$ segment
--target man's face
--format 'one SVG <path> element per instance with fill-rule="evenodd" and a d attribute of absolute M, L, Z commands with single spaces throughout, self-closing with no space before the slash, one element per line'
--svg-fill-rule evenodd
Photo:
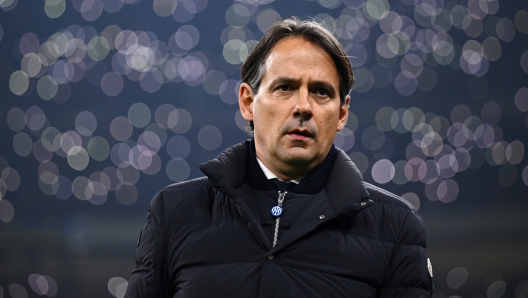
<path fill-rule="evenodd" d="M 253 94 L 251 88 L 245 83 L 241 85 L 239 97 L 240 108 L 244 119 L 254 123 L 254 135 L 257 157 L 273 172 L 280 178 L 290 180 L 307 174 L 323 161 L 331 148 L 336 133 L 344 127 L 348 114 L 349 97 L 347 96 L 345 105 L 340 105 L 338 72 L 330 55 L 313 43 L 302 38 L 283 38 L 276 44 L 265 63 L 265 74 L 262 78 L 258 94 Z"/>

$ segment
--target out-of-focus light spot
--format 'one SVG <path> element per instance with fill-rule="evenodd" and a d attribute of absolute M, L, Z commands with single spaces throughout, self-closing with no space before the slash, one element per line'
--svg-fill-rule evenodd
<path fill-rule="evenodd" d="M 26 125 L 26 118 L 25 114 L 20 108 L 16 107 L 15 107 L 10 110 L 9 111 L 7 115 L 7 120 L 8 126 L 12 131 L 17 132 L 21 131 Z"/>
<path fill-rule="evenodd" d="M 400 72 L 396 77 L 394 81 L 394 85 L 396 88 L 397 92 L 401 95 L 405 96 L 409 96 L 413 94 L 416 90 L 418 86 L 417 80 L 416 77 L 410 77 L 402 72 Z"/>
<path fill-rule="evenodd" d="M 188 163 L 184 160 L 182 159 L 172 159 L 167 163 L 166 168 L 166 173 L 168 177 L 172 180 L 176 182 L 180 182 L 185 180 L 189 177 L 190 171 L 190 167 Z"/>
<path fill-rule="evenodd" d="M 114 138 L 115 139 L 119 141 L 125 141 L 129 139 L 132 134 L 133 130 L 132 124 L 128 118 L 121 116 L 117 116 L 110 124 L 110 132 Z"/>
<path fill-rule="evenodd" d="M 84 112 L 79 113 L 76 118 L 75 121 L 75 126 L 78 133 L 84 136 L 89 136 L 93 134 L 97 127 L 97 121 L 95 117 L 91 112 L 87 111 L 82 111 Z"/>
<path fill-rule="evenodd" d="M 400 44 L 398 40 L 394 35 L 384 34 L 379 37 L 378 38 L 376 44 L 376 49 L 379 54 L 383 57 L 388 59 L 392 58 L 397 55 L 400 49 Z"/>
<path fill-rule="evenodd" d="M 0 8 L 1 8 L 5 11 L 9 11 L 15 8 L 18 3 L 18 0 L 5 0 L 1 2 L 0 3 Z"/>
<path fill-rule="evenodd" d="M 528 11 L 524 10 L 518 10 L 516 14 L 514 20 L 515 25 L 517 29 L 518 30 L 522 33 L 524 34 L 528 34 Z"/>
<path fill-rule="evenodd" d="M 86 47 L 87 53 L 90 58 L 95 61 L 100 61 L 107 57 L 108 53 L 109 53 L 110 45 L 106 38 L 99 36 L 92 38 Z M 89 1 L 91 0 L 86 0 Z"/>
<path fill-rule="evenodd" d="M 174 125 L 178 122 L 179 116 L 179 114 L 177 110 L 173 105 L 169 104 L 162 104 L 156 109 L 155 114 L 155 120 L 158 125 L 165 129 L 171 128 L 170 127 L 169 122 L 172 122 L 170 123 Z M 169 121 L 171 114 L 173 119 Z"/>
<path fill-rule="evenodd" d="M 181 27 L 180 27 L 176 33 L 175 33 L 174 37 L 176 44 L 177 45 L 182 49 L 186 51 L 190 50 L 195 47 L 198 43 L 200 38 L 200 34 L 198 29 L 196 27 L 189 25 L 185 25 Z"/>
<path fill-rule="evenodd" d="M 109 13 L 113 13 L 117 12 L 123 7 L 124 3 L 124 1 L 122 0 L 102 0 L 103 4 L 103 10 Z"/>
<path fill-rule="evenodd" d="M 41 139 L 38 139 L 38 140 L 34 142 L 32 150 L 33 150 L 33 154 L 36 160 L 40 161 L 41 162 L 47 161 L 51 159 L 53 155 L 53 152 L 51 152 L 45 148 Z"/>
<path fill-rule="evenodd" d="M 501 116 L 501 106 L 496 103 L 492 101 L 488 101 L 482 108 L 481 112 L 481 116 L 483 121 L 488 124 L 493 125 L 497 124 L 500 120 Z"/>
<path fill-rule="evenodd" d="M 128 161 L 124 161 L 119 165 L 117 173 L 117 176 L 120 182 L 126 185 L 134 185 L 139 179 L 140 174 L 139 170 L 135 167 Z"/>
<path fill-rule="evenodd" d="M 224 45 L 223 56 L 224 58 L 228 63 L 236 65 L 242 63 L 249 52 L 247 47 L 245 43 L 240 40 L 234 39 L 229 41 Z"/>
<path fill-rule="evenodd" d="M 265 33 L 273 23 L 281 19 L 282 18 L 279 13 L 274 10 L 270 9 L 262 11 L 261 11 L 257 17 L 257 21 L 256 23 L 259 29 L 262 33 Z"/>
<path fill-rule="evenodd" d="M 36 77 L 40 72 L 42 68 L 42 63 L 39 55 L 31 52 L 24 55 L 21 65 L 21 70 L 29 77 Z"/>
<path fill-rule="evenodd" d="M 393 114 L 395 111 L 392 107 L 386 106 L 384 106 L 377 111 L 375 118 L 375 122 L 378 127 L 379 128 L 383 131 L 391 131 L 393 128 L 391 122 L 391 118 Z"/>
<path fill-rule="evenodd" d="M 72 184 L 72 191 L 75 196 L 76 197 L 80 200 L 87 200 L 90 198 L 86 196 L 86 190 L 88 186 L 91 182 L 88 178 L 81 176 L 75 178 Z"/>
<path fill-rule="evenodd" d="M 353 146 L 355 142 L 355 137 L 353 133 L 353 131 L 346 127 L 344 127 L 341 131 L 336 134 L 334 141 L 334 145 L 344 151 L 349 151 Z"/>
<path fill-rule="evenodd" d="M 450 203 L 454 201 L 458 196 L 459 189 L 458 185 L 456 181 L 451 179 L 448 179 L 441 182 L 440 183 L 436 192 L 438 196 L 438 199 L 443 203 Z"/>
<path fill-rule="evenodd" d="M 45 75 L 38 80 L 37 87 L 37 92 L 40 97 L 45 100 L 49 100 L 53 98 L 57 94 L 58 88 L 58 84 L 56 80 L 51 76 L 49 75 Z"/>
<path fill-rule="evenodd" d="M 196 5 L 200 3 L 191 0 L 181 0 L 180 2 L 179 0 L 176 8 L 172 14 L 173 19 L 177 21 L 177 22 L 184 23 L 189 21 L 193 19 L 195 15 L 199 12 L 199 7 Z M 200 1 L 203 2 L 207 3 L 207 1 Z"/>
<path fill-rule="evenodd" d="M 490 62 L 491 61 L 495 61 L 499 59 L 502 54 L 502 48 L 500 43 L 496 38 L 492 37 L 487 37 L 484 41 L 482 45 L 484 54 Z"/>
<path fill-rule="evenodd" d="M 364 147 L 370 150 L 376 150 L 380 148 L 383 144 L 385 141 L 385 135 L 383 131 L 378 128 L 378 127 L 373 125 L 368 127 L 363 131 L 362 136 L 362 142 Z"/>
<path fill-rule="evenodd" d="M 102 137 L 98 136 L 96 136 L 89 141 L 87 147 L 87 151 L 90 157 L 95 160 L 98 161 L 102 161 L 106 159 L 108 157 L 110 149 L 109 142 L 108 144 L 107 140 Z"/>
<path fill-rule="evenodd" d="M 186 132 L 191 128 L 192 124 L 192 117 L 190 113 L 186 110 L 184 109 L 178 109 L 174 111 L 169 115 L 169 128 L 174 132 L 180 134 L 182 134 Z"/>
<path fill-rule="evenodd" d="M 64 153 L 68 153 L 74 146 L 81 147 L 82 145 L 82 140 L 80 136 L 77 132 L 73 131 L 69 131 L 64 133 L 61 135 L 60 143 L 60 147 Z"/>
<path fill-rule="evenodd" d="M 0 191 L 0 220 L 6 223 L 10 222 L 13 219 L 14 215 L 14 209 L 12 204 L 7 200 L 3 197 L 2 191 Z M 0 184 L 2 184 L 2 181 L 0 181 Z"/>
<path fill-rule="evenodd" d="M 88 165 L 89 161 L 89 156 L 87 150 L 79 146 L 73 146 L 68 152 L 67 160 L 69 165 L 74 169 L 80 171 L 84 170 Z"/>
<path fill-rule="evenodd" d="M 54 279 L 48 276 L 44 276 L 39 274 L 31 274 L 28 278 L 28 280 L 29 284 L 33 291 L 39 295 L 45 295 L 49 297 L 52 297 L 56 295 L 57 291 L 57 285 Z"/>
<path fill-rule="evenodd" d="M 522 87 L 522 88 L 518 90 L 515 96 L 515 104 L 518 109 L 522 112 L 527 112 L 528 110 L 528 88 L 524 87 Z"/>
<path fill-rule="evenodd" d="M 15 153 L 19 155 L 20 156 L 24 157 L 30 154 L 33 147 L 33 142 L 30 136 L 24 132 L 19 132 L 14 136 L 13 141 L 13 147 L 15 151 Z"/>
<path fill-rule="evenodd" d="M 502 40 L 506 42 L 509 42 L 513 40 L 515 36 L 515 27 L 513 23 L 510 19 L 505 18 L 501 18 L 497 24 L 496 29 L 497 36 Z"/>
<path fill-rule="evenodd" d="M 506 152 L 505 152 L 507 160 L 513 165 L 518 164 L 521 162 L 524 156 L 525 148 L 524 150 L 524 145 L 521 141 L 516 140 L 507 145 Z"/>
<path fill-rule="evenodd" d="M 354 152 L 348 155 L 357 167 L 359 171 L 363 174 L 365 174 L 369 166 L 369 162 L 367 156 L 361 152 Z"/>
<path fill-rule="evenodd" d="M 135 103 L 129 108 L 128 113 L 128 118 L 131 124 L 136 127 L 141 128 L 146 126 L 150 122 L 151 116 L 151 112 L 149 108 L 146 104 L 142 103 Z"/>
<path fill-rule="evenodd" d="M 226 79 L 221 83 L 219 87 L 220 97 L 223 102 L 230 105 L 237 104 L 238 102 L 238 94 L 240 83 L 236 80 L 230 79 Z M 204 80 L 204 85 L 207 78 L 207 76 Z"/>
<path fill-rule="evenodd" d="M 367 0 L 365 4 L 362 8 L 362 11 L 367 18 L 377 21 L 383 18 L 390 9 L 390 7 L 389 3 L 385 0 Z"/>
<path fill-rule="evenodd" d="M 420 206 L 420 201 L 419 196 L 412 192 L 410 192 L 402 195 L 402 198 L 409 202 L 415 209 L 417 211 L 419 210 Z"/>
<path fill-rule="evenodd" d="M 6 190 L 11 191 L 16 191 L 18 188 L 20 184 L 20 175 L 14 168 L 8 167 L 2 170 L 0 174 L 0 179 L 2 180 Z"/>
<path fill-rule="evenodd" d="M 154 93 L 160 89 L 163 82 L 163 77 L 162 73 L 158 70 L 157 69 L 155 70 L 141 73 L 140 78 L 140 85 L 142 89 L 150 93 Z"/>
<path fill-rule="evenodd" d="M 87 21 L 93 21 L 97 19 L 101 16 L 103 9 L 103 3 L 99 0 L 84 0 L 81 5 L 80 7 L 80 11 L 83 18 Z"/>
<path fill-rule="evenodd" d="M 504 281 L 500 280 L 492 283 L 491 283 L 486 292 L 488 298 L 501 298 L 504 294 L 506 291 L 507 285 Z"/>
<path fill-rule="evenodd" d="M 122 77 L 116 72 L 112 71 L 107 73 L 102 77 L 101 82 L 101 87 L 103 92 L 107 95 L 112 97 L 116 96 L 121 93 L 122 89 L 123 89 L 124 83 Z"/>
<path fill-rule="evenodd" d="M 95 205 L 101 205 L 105 203 L 107 199 L 107 190 L 103 184 L 101 182 L 97 181 L 92 181 L 90 182 L 85 190 L 85 192 L 89 202 Z"/>
<path fill-rule="evenodd" d="M 59 198 L 60 199 L 65 200 L 70 198 L 72 194 L 72 183 L 69 178 L 65 177 L 66 176 L 58 175 L 53 181 L 51 187 L 52 185 L 52 190 L 55 196 Z"/>
<path fill-rule="evenodd" d="M 27 109 L 25 116 L 26 122 L 26 126 L 32 130 L 34 131 L 38 131 L 39 130 L 45 125 L 46 121 L 46 117 L 43 110 L 39 107 L 35 106 L 33 106 Z"/>
<path fill-rule="evenodd" d="M 324 7 L 328 9 L 332 9 L 336 8 L 340 6 L 342 2 L 342 0 L 316 0 L 317 3 Z"/>
<path fill-rule="evenodd" d="M 523 171 L 522 174 L 522 179 L 526 186 L 528 186 L 528 166 L 526 166 Z"/>
<path fill-rule="evenodd" d="M 138 145 L 145 147 L 153 153 L 157 153 L 161 147 L 162 143 L 160 137 L 155 132 L 146 130 L 146 131 L 141 134 L 138 138 L 138 142 L 137 140 Z"/>
<path fill-rule="evenodd" d="M 471 115 L 472 114 L 470 109 L 465 105 L 461 104 L 459 104 L 453 108 L 450 114 L 450 119 L 452 123 L 461 122 L 459 123 L 464 123 Z"/>
<path fill-rule="evenodd" d="M 126 205 L 132 205 L 137 201 L 138 197 L 138 191 L 135 185 L 131 185 L 121 184 L 119 188 L 115 191 L 115 195 L 117 199 L 121 204 Z"/>
<path fill-rule="evenodd" d="M 528 72 L 528 50 L 521 55 L 520 62 L 521 67 L 527 74 Z"/>
<path fill-rule="evenodd" d="M 28 293 L 24 286 L 21 285 L 17 283 L 13 283 L 9 285 L 9 291 L 10 295 L 14 298 L 28 298 Z"/>
<path fill-rule="evenodd" d="M 232 26 L 241 27 L 246 26 L 250 20 L 251 14 L 251 13 L 247 7 L 241 4 L 234 4 L 227 9 L 225 14 L 225 18 L 228 25 Z"/>
<path fill-rule="evenodd" d="M 408 182 L 409 182 L 405 174 L 405 168 L 407 164 L 407 162 L 403 160 L 400 160 L 395 163 L 394 164 L 395 172 L 394 176 L 392 180 L 395 184 L 402 185 Z"/>
<path fill-rule="evenodd" d="M 224 83 L 227 79 L 224 73 L 220 71 L 216 70 L 212 70 L 206 74 L 203 83 L 202 83 L 204 88 L 206 92 L 212 95 L 217 95 L 221 92 L 220 88 Z"/>
<path fill-rule="evenodd" d="M 358 68 L 354 70 L 355 78 L 354 92 L 362 93 L 366 93 L 371 90 L 374 84 L 374 78 L 373 76 L 368 69 L 364 68 Z"/>
<path fill-rule="evenodd" d="M 384 159 L 377 161 L 373 166 L 371 172 L 373 179 L 378 183 L 383 184 L 388 182 L 392 180 L 394 176 L 395 172 L 395 168 L 393 164 L 390 160 L 386 159 Z"/>
<path fill-rule="evenodd" d="M 21 95 L 25 93 L 28 89 L 29 85 L 29 80 L 27 74 L 20 70 L 16 71 L 10 76 L 9 85 L 11 92 L 15 94 L 16 95 Z"/>
<path fill-rule="evenodd" d="M 66 8 L 66 4 L 65 0 L 46 0 L 45 3 L 44 9 L 46 14 L 49 18 L 56 18 L 62 15 L 64 12 Z"/>
<path fill-rule="evenodd" d="M 200 129 L 197 136 L 198 142 L 203 149 L 208 150 L 213 150 L 219 147 L 222 141 L 222 134 L 220 130 L 216 126 L 212 125 L 207 125 Z"/>
<path fill-rule="evenodd" d="M 174 11 L 176 10 L 178 1 L 176 0 L 154 0 L 153 3 L 153 7 L 154 11 L 158 16 L 163 17 L 171 16 Z"/>
<path fill-rule="evenodd" d="M 176 135 L 175 135 L 168 140 L 166 146 L 167 151 L 169 155 L 170 156 L 175 159 L 184 159 L 188 157 L 191 151 L 191 146 L 189 141 L 184 136 Z"/>
<path fill-rule="evenodd" d="M 457 289 L 461 287 L 467 280 L 468 276 L 468 272 L 466 268 L 460 267 L 458 267 L 453 269 L 448 273 L 447 278 L 447 284 L 449 288 L 453 289 Z"/>
<path fill-rule="evenodd" d="M 507 163 L 502 166 L 499 170 L 498 175 L 498 180 L 500 185 L 504 187 L 508 187 L 512 186 L 515 182 L 517 177 L 517 170 L 515 166 L 511 164 Z"/>
<path fill-rule="evenodd" d="M 128 284 L 127 280 L 121 277 L 113 277 L 109 279 L 108 284 L 108 290 L 114 297 L 121 298 L 123 297 L 125 293 L 124 294 L 123 287 L 126 291 L 126 287 Z"/>

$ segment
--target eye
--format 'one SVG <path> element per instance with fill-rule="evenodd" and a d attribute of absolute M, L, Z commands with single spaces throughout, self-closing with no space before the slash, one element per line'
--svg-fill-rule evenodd
<path fill-rule="evenodd" d="M 290 85 L 284 84 L 286 85 L 281 85 L 277 87 L 277 89 L 283 92 L 285 92 L 290 91 L 291 87 L 290 89 Z"/>
<path fill-rule="evenodd" d="M 316 90 L 316 94 L 320 96 L 328 96 L 329 94 L 329 93 L 326 89 L 322 88 L 317 88 Z"/>

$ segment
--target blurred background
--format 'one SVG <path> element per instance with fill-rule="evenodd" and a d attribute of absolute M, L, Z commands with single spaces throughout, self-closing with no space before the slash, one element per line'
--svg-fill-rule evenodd
<path fill-rule="evenodd" d="M 134 263 L 137 238 L 146 218 L 149 203 L 156 191 L 169 184 L 201 176 L 198 165 L 210 159 L 229 146 L 248 138 L 237 104 L 240 65 L 251 49 L 273 22 L 291 14 L 323 22 L 343 44 L 355 70 L 356 84 L 351 94 L 350 115 L 346 128 L 336 136 L 335 144 L 347 152 L 364 175 L 364 179 L 402 196 L 418 209 L 427 227 L 428 251 L 434 270 L 435 298 L 460 297 L 528 297 L 528 119 L 528 1 L 469 0 L 244 0 L 226 1 L 204 0 L 61 0 L 32 1 L 0 0 L 0 249 L 0 297 L 122 297 Z"/>

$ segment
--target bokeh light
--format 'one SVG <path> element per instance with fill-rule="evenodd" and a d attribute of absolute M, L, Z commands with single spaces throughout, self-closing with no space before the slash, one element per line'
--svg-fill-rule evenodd
<path fill-rule="evenodd" d="M 456 222 L 457 216 L 476 207 L 486 210 L 500 203 L 513 209 L 494 215 L 495 223 L 509 222 L 508 228 L 497 228 L 512 248 L 514 235 L 526 233 L 525 222 L 515 222 L 514 211 L 523 210 L 528 179 L 526 152 L 528 121 L 528 51 L 523 43 L 528 33 L 528 11 L 523 2 L 502 3 L 496 0 L 470 0 L 463 2 L 423 0 L 294 0 L 285 2 L 269 0 L 214 1 L 202 0 L 46 0 L 34 8 L 19 0 L 1 0 L 0 49 L 4 58 L 2 100 L 3 131 L 7 144 L 0 149 L 0 219 L 7 230 L 27 221 L 61 222 L 63 213 L 76 218 L 111 213 L 112 220 L 100 218 L 108 228 L 126 220 L 125 215 L 140 221 L 155 189 L 202 175 L 197 166 L 247 136 L 247 124 L 238 110 L 239 71 L 248 54 L 272 23 L 290 14 L 313 18 L 326 26 L 341 42 L 354 69 L 355 80 L 346 127 L 335 135 L 334 144 L 348 155 L 367 181 L 380 185 L 401 196 L 424 216 L 425 225 L 431 230 L 433 245 L 428 248 L 438 255 L 451 253 L 464 237 L 442 234 L 454 229 L 467 232 L 473 225 Z M 477 294 L 470 291 L 489 268 L 475 267 L 475 263 L 453 268 L 453 263 L 439 265 L 440 278 L 435 279 L 435 298 L 478 296 L 523 298 L 528 290 L 525 276 L 491 278 Z M 70 287 L 85 283 L 90 273 L 78 278 L 40 269 L 50 266 L 43 256 L 36 267 L 22 269 L 0 285 L 0 296 L 79 295 L 81 290 L 69 292 L 69 279 L 80 279 Z M 123 233 L 103 252 L 101 244 L 86 245 L 91 233 L 77 231 L 67 245 L 66 261 L 78 266 L 94 266 L 107 251 L 126 250 L 121 242 L 138 236 Z M 128 272 L 113 271 L 94 283 L 94 288 L 106 288 L 113 297 L 123 297 Z M 434 245 L 438 236 L 451 246 L 439 254 Z M 465 244 L 486 252 L 486 245 L 468 238 Z M 24 237 L 51 236 L 46 229 Z M 91 297 L 101 295 L 100 290 L 83 289 Z M 508 258 L 488 257 L 482 259 L 508 262 Z M 476 239 L 485 226 L 470 233 Z M 22 26 L 13 20 L 26 20 Z"/>

